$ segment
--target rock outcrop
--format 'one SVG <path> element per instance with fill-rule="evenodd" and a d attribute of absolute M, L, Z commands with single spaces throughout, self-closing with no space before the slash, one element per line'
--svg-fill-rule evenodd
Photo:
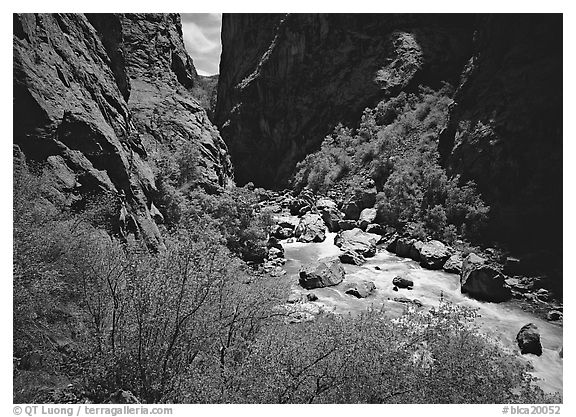
<path fill-rule="evenodd" d="M 272 187 L 285 184 L 292 173 L 295 164 L 309 153 L 318 149 L 323 137 L 339 122 L 356 122 L 364 109 L 384 97 L 396 94 L 402 89 L 415 87 L 423 81 L 431 84 L 450 79 L 456 80 L 467 57 L 472 39 L 471 15 L 313 14 L 224 14 L 222 25 L 222 52 L 216 114 L 216 122 L 230 150 L 239 185 L 252 181 L 255 185 Z"/>
<path fill-rule="evenodd" d="M 201 182 L 210 187 L 226 186 L 231 183 L 232 173 L 225 146 L 214 127 L 188 91 L 194 85 L 196 73 L 183 46 L 179 15 L 152 15 L 14 14 L 13 63 L 14 142 L 29 161 L 44 163 L 50 175 L 58 179 L 56 189 L 66 201 L 66 195 L 74 195 L 76 204 L 86 195 L 102 192 L 109 194 L 118 210 L 118 227 L 120 234 L 131 233 L 143 237 L 153 248 L 161 244 L 161 237 L 152 212 L 157 192 L 151 159 L 158 146 L 171 146 L 175 149 L 187 142 L 199 151 L 197 161 Z"/>

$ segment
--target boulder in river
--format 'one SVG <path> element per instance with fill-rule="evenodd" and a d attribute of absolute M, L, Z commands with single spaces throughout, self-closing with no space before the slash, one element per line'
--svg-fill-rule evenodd
<path fill-rule="evenodd" d="M 311 213 L 307 213 L 301 218 L 300 222 L 296 228 L 294 233 L 298 241 L 307 243 L 314 242 L 321 242 L 325 240 L 325 230 L 326 228 L 323 220 L 320 215 Z"/>
<path fill-rule="evenodd" d="M 450 252 L 448 248 L 442 242 L 435 240 L 431 240 L 433 241 L 426 242 L 421 245 L 419 249 L 420 259 L 420 265 L 425 268 L 434 270 L 442 268 L 444 264 L 450 257 Z"/>
<path fill-rule="evenodd" d="M 556 321 L 562 318 L 563 315 L 562 312 L 561 312 L 557 310 L 550 310 L 552 311 L 548 311 L 546 316 L 547 320 L 552 321 Z"/>
<path fill-rule="evenodd" d="M 324 208 L 319 212 L 321 212 L 321 216 L 325 224 L 330 232 L 339 232 L 340 228 L 339 222 L 343 219 L 343 214 L 335 207 L 331 208 Z"/>
<path fill-rule="evenodd" d="M 380 238 L 380 236 L 367 233 L 357 228 L 351 230 L 341 231 L 338 233 L 334 240 L 334 244 L 339 247 L 344 251 L 353 251 L 366 257 L 371 257 L 375 255 L 376 251 L 376 244 Z"/>
<path fill-rule="evenodd" d="M 376 288 L 374 282 L 364 280 L 359 282 L 351 284 L 349 286 L 345 291 L 345 293 L 353 296 L 357 298 L 365 298 L 374 292 Z"/>
<path fill-rule="evenodd" d="M 505 282 L 505 276 L 501 274 L 499 270 L 488 264 L 485 259 L 471 252 L 465 259 L 462 266 L 462 270 L 460 278 L 461 286 L 461 292 L 479 300 L 495 302 L 505 301 L 511 298 L 511 291 Z"/>
<path fill-rule="evenodd" d="M 532 353 L 538 356 L 542 355 L 542 347 L 538 330 L 537 326 L 533 323 L 529 323 L 521 328 L 516 338 L 517 342 L 522 354 Z"/>
<path fill-rule="evenodd" d="M 462 269 L 463 260 L 459 254 L 454 254 L 449 257 L 446 261 L 443 266 L 444 271 L 451 273 L 453 273 L 460 274 Z"/>
<path fill-rule="evenodd" d="M 339 255 L 339 258 L 342 263 L 354 265 L 358 266 L 363 264 L 367 261 L 366 260 L 363 256 L 354 251 L 348 250 L 347 251 Z"/>
<path fill-rule="evenodd" d="M 418 307 L 422 307 L 423 305 L 421 301 L 417 299 L 410 299 L 406 297 L 402 296 L 398 296 L 400 297 L 395 297 L 394 296 L 393 301 L 401 303 L 410 304 L 416 305 Z"/>
<path fill-rule="evenodd" d="M 361 212 L 359 216 L 359 225 L 360 229 L 365 230 L 369 224 L 373 223 L 376 218 L 377 212 L 378 211 L 374 208 L 366 208 L 361 211 Z"/>
<path fill-rule="evenodd" d="M 412 280 L 403 277 L 397 276 L 395 277 L 394 277 L 392 282 L 394 286 L 398 287 L 399 288 L 403 288 L 412 289 L 412 288 L 414 284 Z"/>
<path fill-rule="evenodd" d="M 345 272 L 340 261 L 337 259 L 332 258 L 315 262 L 302 266 L 299 275 L 299 282 L 302 287 L 309 289 L 319 288 L 336 285 L 343 281 L 345 274 Z"/>

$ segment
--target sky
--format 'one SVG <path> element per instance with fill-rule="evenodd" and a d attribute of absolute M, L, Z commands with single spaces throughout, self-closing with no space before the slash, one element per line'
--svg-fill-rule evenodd
<path fill-rule="evenodd" d="M 184 41 L 188 53 L 192 58 L 197 72 L 201 75 L 212 75 L 219 73 L 219 65 L 221 49 L 221 36 L 220 38 L 222 15 L 219 13 L 182 13 L 181 16 Z"/>

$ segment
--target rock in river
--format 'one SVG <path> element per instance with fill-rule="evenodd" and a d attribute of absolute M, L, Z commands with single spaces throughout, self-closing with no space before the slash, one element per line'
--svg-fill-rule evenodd
<path fill-rule="evenodd" d="M 299 275 L 299 282 L 302 287 L 309 289 L 319 288 L 336 285 L 343 281 L 345 273 L 341 263 L 338 259 L 325 259 L 305 265 L 301 269 Z"/>
<path fill-rule="evenodd" d="M 357 298 L 364 298 L 368 297 L 372 293 L 373 293 L 376 288 L 374 282 L 364 280 L 359 282 L 351 284 L 346 290 L 345 293 L 353 296 Z"/>
<path fill-rule="evenodd" d="M 529 323 L 521 328 L 516 338 L 517 342 L 522 354 L 532 353 L 538 356 L 542 355 L 542 346 L 540 340 L 540 335 L 537 326 L 532 323 Z"/>
<path fill-rule="evenodd" d="M 436 240 L 431 240 L 433 241 L 423 243 L 421 246 L 419 251 L 420 255 L 420 263 L 422 267 L 429 269 L 441 269 L 450 256 L 450 252 L 448 248 L 442 243 Z"/>
<path fill-rule="evenodd" d="M 507 300 L 511 298 L 511 290 L 505 283 L 505 277 L 494 267 L 486 263 L 485 259 L 480 257 L 471 252 L 465 259 L 463 263 L 460 279 L 461 283 L 461 292 L 465 293 L 474 298 L 481 300 L 495 302 L 499 302 Z"/>
<path fill-rule="evenodd" d="M 403 288 L 412 289 L 412 288 L 414 284 L 412 280 L 398 276 L 397 276 L 392 280 L 393 285 L 399 288 Z"/>
<path fill-rule="evenodd" d="M 298 239 L 299 242 L 303 242 L 307 243 L 314 242 L 321 242 L 325 240 L 325 230 L 326 228 L 323 220 L 321 216 L 317 214 L 309 213 L 303 216 L 295 230 L 295 235 Z"/>
<path fill-rule="evenodd" d="M 334 244 L 339 247 L 344 251 L 353 251 L 366 257 L 371 257 L 375 255 L 376 251 L 376 244 L 380 238 L 380 236 L 367 233 L 357 228 L 353 228 L 355 229 L 342 231 L 338 233 L 334 240 Z"/>

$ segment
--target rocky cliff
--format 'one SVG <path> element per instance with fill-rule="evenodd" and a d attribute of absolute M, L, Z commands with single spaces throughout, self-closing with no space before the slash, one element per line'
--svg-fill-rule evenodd
<path fill-rule="evenodd" d="M 449 172 L 473 179 L 492 208 L 493 228 L 498 237 L 519 247 L 532 246 L 561 253 L 562 241 L 562 45 L 562 15 L 515 15 L 504 14 L 500 15 L 482 15 L 477 17 L 475 38 L 470 59 L 464 70 L 451 110 L 449 126 L 441 136 L 440 149 L 443 155 L 443 161 Z"/>
<path fill-rule="evenodd" d="M 322 14 L 251 15 L 223 15 L 222 40 L 223 44 L 216 114 L 216 122 L 231 152 L 237 179 L 240 184 L 252 181 L 257 185 L 272 187 L 285 185 L 296 163 L 309 153 L 318 149 L 323 137 L 339 122 L 356 123 L 363 110 L 385 97 L 394 95 L 403 90 L 415 89 L 419 84 L 439 85 L 441 81 L 457 79 L 461 69 L 468 57 L 472 38 L 471 17 L 459 15 L 359 15 Z"/>
<path fill-rule="evenodd" d="M 456 90 L 447 126 L 437 140 L 443 165 L 451 175 L 460 174 L 463 180 L 473 179 L 492 208 L 492 231 L 497 239 L 523 246 L 523 242 L 533 247 L 546 241 L 549 246 L 561 246 L 562 154 L 562 16 L 556 15 L 288 15 L 224 15 L 222 33 L 223 45 L 216 122 L 229 147 L 239 183 L 253 181 L 257 186 L 283 186 L 292 173 L 295 163 L 318 149 L 323 138 L 338 121 L 352 127 L 357 126 L 362 110 L 403 91 L 414 91 L 419 84 L 437 88 L 442 81 L 449 82 Z"/>
<path fill-rule="evenodd" d="M 14 127 L 14 142 L 29 160 L 45 163 L 55 180 L 55 188 L 61 200 L 69 203 L 78 201 L 88 194 L 101 191 L 112 193 L 119 201 L 121 222 L 129 229 L 122 231 L 141 235 L 155 247 L 161 240 L 158 228 L 150 213 L 157 212 L 154 203 L 157 194 L 153 158 L 162 148 L 176 152 L 184 144 L 192 144 L 198 151 L 198 182 L 206 188 L 213 189 L 232 184 L 232 171 L 225 145 L 204 111 L 191 94 L 198 78 L 190 58 L 184 49 L 179 14 L 147 15 L 15 14 L 13 43 Z"/>

